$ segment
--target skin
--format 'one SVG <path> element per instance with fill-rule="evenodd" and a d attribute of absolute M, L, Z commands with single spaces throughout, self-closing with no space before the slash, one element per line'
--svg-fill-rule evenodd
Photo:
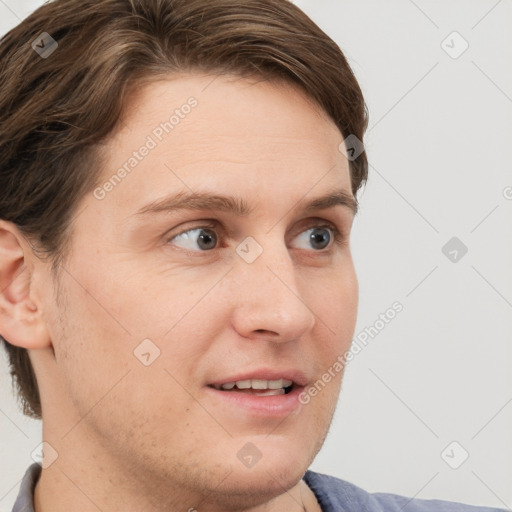
<path fill-rule="evenodd" d="M 342 371 L 316 396 L 284 418 L 257 417 L 215 401 L 205 386 L 223 377 L 260 367 L 301 369 L 311 385 L 349 348 L 357 320 L 358 284 L 348 242 L 354 214 L 342 205 L 308 214 L 303 212 L 299 203 L 341 188 L 351 195 L 348 161 L 338 149 L 343 137 L 333 122 L 300 91 L 288 84 L 233 78 L 189 74 L 155 82 L 140 89 L 127 105 L 121 126 L 106 142 L 103 183 L 138 149 L 156 126 L 193 95 L 199 103 L 102 201 L 88 193 L 80 202 L 73 225 L 70 254 L 59 270 L 58 283 L 51 278 L 50 263 L 35 256 L 29 244 L 12 224 L 0 220 L 1 276 L 0 332 L 13 344 L 28 348 L 39 381 L 43 414 L 43 437 L 59 455 L 43 473 L 34 491 L 36 512 L 74 510 L 177 511 L 298 511 L 317 507 L 313 493 L 300 481 L 325 439 L 340 391 Z M 243 218 L 226 212 L 180 211 L 139 218 L 133 214 L 145 205 L 168 194 L 192 189 L 233 195 L 245 199 L 254 212 Z M 312 228 L 330 222 L 342 232 L 343 243 L 337 245 L 332 234 L 328 248 L 318 248 L 308 240 Z M 150 339 L 160 349 L 160 357 L 146 367 L 132 353 L 143 339 Z M 234 251 L 250 235 L 264 250 L 250 265 Z M 200 246 L 198 227 L 216 220 L 217 248 L 205 250 Z M 236 454 L 248 442 L 255 444 L 263 456 L 251 469 L 243 466 Z M 172 237 L 191 229 L 189 241 Z"/>

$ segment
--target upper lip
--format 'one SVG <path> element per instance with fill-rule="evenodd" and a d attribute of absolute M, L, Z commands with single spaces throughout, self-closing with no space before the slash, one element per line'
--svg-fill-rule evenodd
<path fill-rule="evenodd" d="M 302 371 L 294 369 L 279 369 L 261 368 L 221 378 L 209 383 L 210 386 L 219 386 L 223 384 L 245 380 L 253 379 L 270 380 L 277 380 L 282 379 L 291 380 L 295 385 L 304 386 L 307 384 L 308 380 L 306 376 Z"/>

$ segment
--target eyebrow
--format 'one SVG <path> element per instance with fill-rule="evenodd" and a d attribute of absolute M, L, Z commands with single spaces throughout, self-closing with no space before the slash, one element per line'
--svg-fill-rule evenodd
<path fill-rule="evenodd" d="M 165 212 L 170 212 L 182 210 L 215 211 L 230 213 L 240 217 L 246 217 L 251 214 L 253 210 L 244 199 L 230 196 L 205 192 L 181 192 L 177 194 L 159 199 L 148 204 L 143 207 L 134 214 L 136 217 Z M 358 202 L 353 196 L 344 190 L 340 189 L 323 196 L 312 199 L 306 202 L 300 201 L 295 209 L 301 207 L 306 214 L 340 205 L 349 209 L 355 217 L 358 211 Z"/>

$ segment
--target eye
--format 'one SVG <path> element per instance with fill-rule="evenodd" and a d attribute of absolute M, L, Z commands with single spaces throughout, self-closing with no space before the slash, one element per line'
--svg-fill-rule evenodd
<path fill-rule="evenodd" d="M 337 243 L 342 243 L 341 235 L 338 229 L 333 225 L 327 225 L 315 226 L 304 231 L 297 238 L 302 238 L 308 246 L 310 243 L 312 247 L 316 248 L 320 251 L 322 251 L 329 246 L 332 238 Z M 305 249 L 309 249 L 307 246 Z"/>
<path fill-rule="evenodd" d="M 191 228 L 174 235 L 165 242 L 171 245 L 175 245 L 191 252 L 207 252 L 217 247 L 218 236 L 217 235 L 217 224 L 209 224 Z M 308 250 L 312 247 L 317 250 L 314 252 L 330 252 L 325 250 L 331 243 L 332 239 L 337 245 L 341 245 L 346 241 L 338 228 L 332 223 L 323 224 L 312 226 L 301 232 L 301 234 L 295 238 L 302 239 L 308 246 L 304 248 Z M 182 245 L 175 244 L 179 241 Z"/>
<path fill-rule="evenodd" d="M 214 224 L 199 226 L 182 232 L 169 239 L 167 243 L 170 243 L 174 240 L 182 241 L 185 243 L 185 247 L 181 247 L 190 251 L 195 251 L 194 246 L 202 247 L 204 253 L 204 250 L 210 250 L 215 248 L 217 238 Z"/>

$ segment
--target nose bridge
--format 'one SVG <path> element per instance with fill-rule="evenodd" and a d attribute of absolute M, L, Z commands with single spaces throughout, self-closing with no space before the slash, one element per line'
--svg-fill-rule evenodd
<path fill-rule="evenodd" d="M 238 311 L 245 320 L 240 320 L 245 326 L 244 330 L 261 331 L 272 331 L 281 335 L 285 338 L 298 337 L 314 324 L 314 316 L 311 311 L 306 305 L 296 282 L 296 266 L 282 237 L 276 230 L 260 236 L 264 243 L 260 244 L 256 238 L 248 237 L 237 247 L 237 252 L 241 258 L 234 270 L 238 297 L 237 306 Z"/>
<path fill-rule="evenodd" d="M 286 288 L 285 283 L 297 293 L 295 281 L 295 268 L 287 246 L 278 232 L 279 230 L 276 229 L 260 235 L 257 238 L 249 236 L 238 246 L 237 251 L 244 263 L 239 263 L 244 267 L 242 272 L 245 279 L 257 286 L 262 285 L 280 288 L 282 287 Z M 292 293 L 289 289 L 287 293 Z"/>

